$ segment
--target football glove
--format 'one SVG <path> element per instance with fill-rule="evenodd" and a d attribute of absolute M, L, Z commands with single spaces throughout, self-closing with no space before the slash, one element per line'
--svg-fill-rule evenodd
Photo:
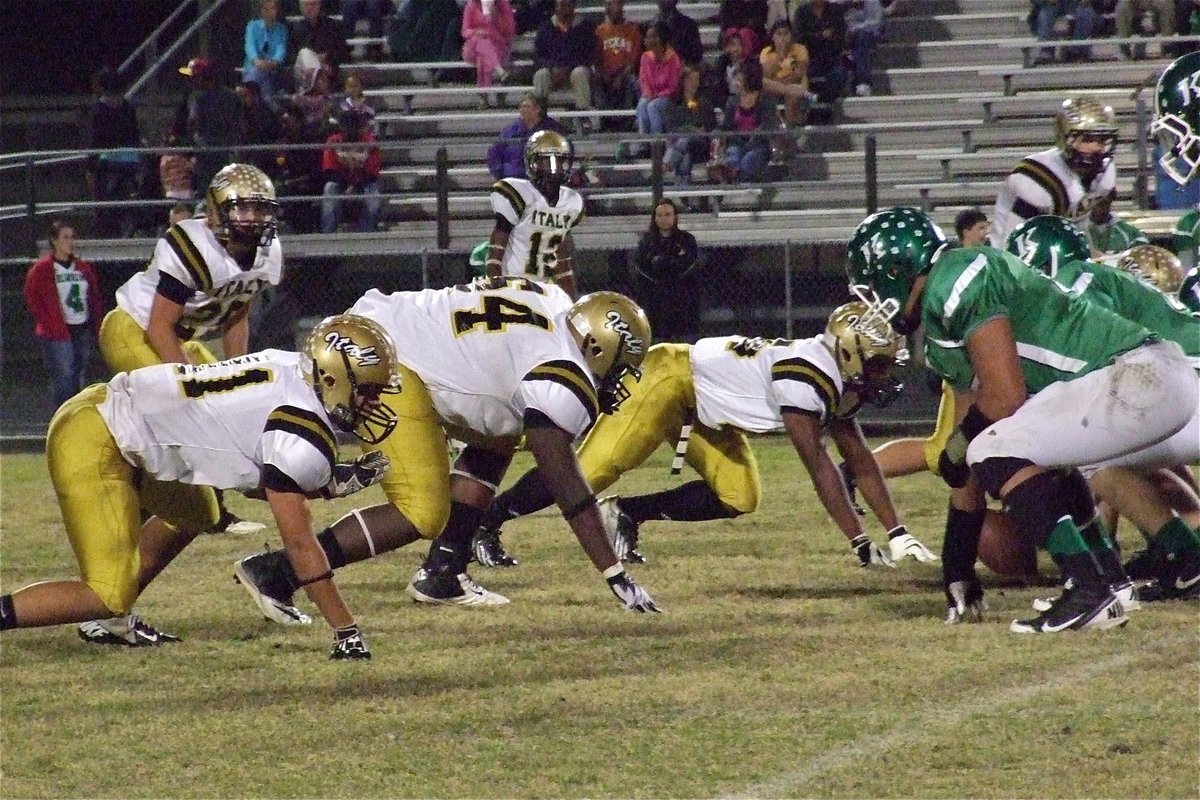
<path fill-rule="evenodd" d="M 889 555 L 871 541 L 867 534 L 860 534 L 851 541 L 850 547 L 852 551 L 858 558 L 862 567 L 875 566 L 882 566 L 895 568 L 895 564 Z"/>
<path fill-rule="evenodd" d="M 888 536 L 890 555 L 893 561 L 899 562 L 909 555 L 922 564 L 939 560 L 937 556 L 908 532 L 903 524 L 889 531 Z"/>
<path fill-rule="evenodd" d="M 332 479 L 326 486 L 324 491 L 325 497 L 330 499 L 348 496 L 379 482 L 389 467 L 389 458 L 379 451 L 370 451 L 350 461 L 334 463 Z"/>
<path fill-rule="evenodd" d="M 661 611 L 645 589 L 633 582 L 626 572 L 623 571 L 606 579 L 611 590 L 618 600 L 622 603 L 626 610 L 635 611 L 640 613 Z"/>
<path fill-rule="evenodd" d="M 347 627 L 335 629 L 335 638 L 333 647 L 329 657 L 332 660 L 369 660 L 371 655 L 356 624 Z"/>

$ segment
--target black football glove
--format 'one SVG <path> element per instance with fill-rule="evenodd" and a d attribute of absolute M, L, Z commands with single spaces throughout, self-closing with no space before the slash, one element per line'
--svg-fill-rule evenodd
<path fill-rule="evenodd" d="M 371 655 L 356 624 L 347 627 L 335 629 L 335 641 L 329 657 L 332 660 L 369 660 Z"/>
<path fill-rule="evenodd" d="M 623 571 L 606 579 L 612 592 L 627 610 L 643 613 L 648 612 L 660 612 L 660 608 L 655 603 L 646 590 L 633 582 L 626 572 Z"/>
<path fill-rule="evenodd" d="M 381 451 L 372 451 L 363 454 L 357 458 L 346 462 L 334 463 L 332 477 L 324 490 L 325 497 L 329 499 L 348 496 L 379 482 L 389 467 L 389 459 Z"/>

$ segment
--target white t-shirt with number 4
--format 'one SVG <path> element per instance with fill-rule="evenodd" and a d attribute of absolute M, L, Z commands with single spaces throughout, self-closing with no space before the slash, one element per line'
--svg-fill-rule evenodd
<path fill-rule="evenodd" d="M 54 261 L 54 276 L 64 320 L 67 325 L 79 325 L 88 322 L 88 284 L 83 274 L 72 264 L 64 266 L 61 262 Z"/>

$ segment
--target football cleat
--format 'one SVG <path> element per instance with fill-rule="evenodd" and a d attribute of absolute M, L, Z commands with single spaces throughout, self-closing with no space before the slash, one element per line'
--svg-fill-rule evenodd
<path fill-rule="evenodd" d="M 1138 590 L 1132 582 L 1128 581 L 1111 587 L 1113 592 L 1121 603 L 1127 613 L 1141 608 Z M 1055 598 L 1035 598 L 1031 604 L 1032 608 L 1037 611 L 1042 612 L 1049 610 L 1053 603 Z"/>
<path fill-rule="evenodd" d="M 285 625 L 307 625 L 312 623 L 311 617 L 301 611 L 292 604 L 294 589 L 272 568 L 271 559 L 280 557 L 272 553 L 263 553 L 242 559 L 234 564 L 235 580 L 245 589 L 268 620 Z"/>
<path fill-rule="evenodd" d="M 266 529 L 265 524 L 243 519 L 226 510 L 221 517 L 213 531 L 215 533 L 226 533 L 234 535 L 243 535 L 256 533 Z"/>
<path fill-rule="evenodd" d="M 78 635 L 83 641 L 95 644 L 103 644 L 132 647 L 158 646 L 162 644 L 181 641 L 180 637 L 160 631 L 146 623 L 136 615 L 101 620 L 94 620 L 82 623 L 78 627 Z"/>
<path fill-rule="evenodd" d="M 433 574 L 423 568 L 418 570 L 413 579 L 406 588 L 406 593 L 417 602 L 430 604 L 470 606 L 500 606 L 509 604 L 509 600 L 500 594 L 487 590 L 480 586 L 465 572 L 454 575 L 448 573 Z"/>
<path fill-rule="evenodd" d="M 948 606 L 946 616 L 944 620 L 945 624 L 977 623 L 982 622 L 983 612 L 987 607 L 980 584 L 975 581 L 953 581 L 945 589 L 948 599 Z"/>
<path fill-rule="evenodd" d="M 1200 552 L 1185 552 L 1165 556 L 1160 564 L 1156 584 L 1163 599 L 1184 599 L 1200 597 Z"/>
<path fill-rule="evenodd" d="M 858 516 L 866 516 L 866 511 L 858 501 L 856 497 L 857 486 L 856 481 L 845 461 L 838 464 L 838 470 L 849 499 L 852 508 Z"/>
<path fill-rule="evenodd" d="M 1036 618 L 1025 620 L 1012 620 L 1009 631 L 1019 633 L 1054 633 L 1069 630 L 1083 630 L 1088 629 L 1103 630 L 1124 625 L 1129 621 L 1124 608 L 1109 587 L 1094 587 L 1084 588 L 1069 584 L 1062 594 L 1052 602 L 1050 607 Z"/>
<path fill-rule="evenodd" d="M 597 504 L 612 547 L 619 560 L 626 563 L 646 563 L 646 557 L 638 550 L 639 536 L 639 526 L 624 512 L 620 509 L 619 496 L 614 495 L 601 499 Z"/>
<path fill-rule="evenodd" d="M 1156 577 L 1158 566 L 1157 556 L 1153 548 L 1149 548 L 1135 551 L 1124 565 L 1124 569 L 1128 577 L 1134 580 L 1151 580 Z"/>
<path fill-rule="evenodd" d="M 493 529 L 481 526 L 473 537 L 471 544 L 471 549 L 474 560 L 483 566 L 490 567 L 515 567 L 519 562 L 506 552 L 500 540 L 501 529 L 497 528 Z"/>

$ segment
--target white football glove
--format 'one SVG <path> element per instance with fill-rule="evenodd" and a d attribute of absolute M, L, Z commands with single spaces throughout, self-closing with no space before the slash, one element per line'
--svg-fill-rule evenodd
<path fill-rule="evenodd" d="M 895 568 L 895 564 L 888 554 L 870 540 L 868 535 L 864 533 L 854 538 L 850 544 L 851 550 L 858 558 L 862 567 L 875 566 L 881 566 Z"/>
<path fill-rule="evenodd" d="M 626 610 L 635 611 L 640 613 L 661 611 L 645 589 L 633 582 L 626 572 L 623 571 L 606 579 L 611 591 L 624 606 Z"/>
<path fill-rule="evenodd" d="M 326 498 L 344 497 L 366 488 L 379 482 L 389 467 L 389 458 L 379 451 L 372 451 L 363 454 L 357 458 L 346 462 L 334 463 L 332 478 L 323 491 Z"/>
<path fill-rule="evenodd" d="M 905 526 L 901 525 L 888 532 L 890 553 L 892 560 L 898 562 L 909 556 L 913 557 L 917 561 L 923 563 L 938 561 L 939 557 L 931 551 L 908 532 Z"/>

